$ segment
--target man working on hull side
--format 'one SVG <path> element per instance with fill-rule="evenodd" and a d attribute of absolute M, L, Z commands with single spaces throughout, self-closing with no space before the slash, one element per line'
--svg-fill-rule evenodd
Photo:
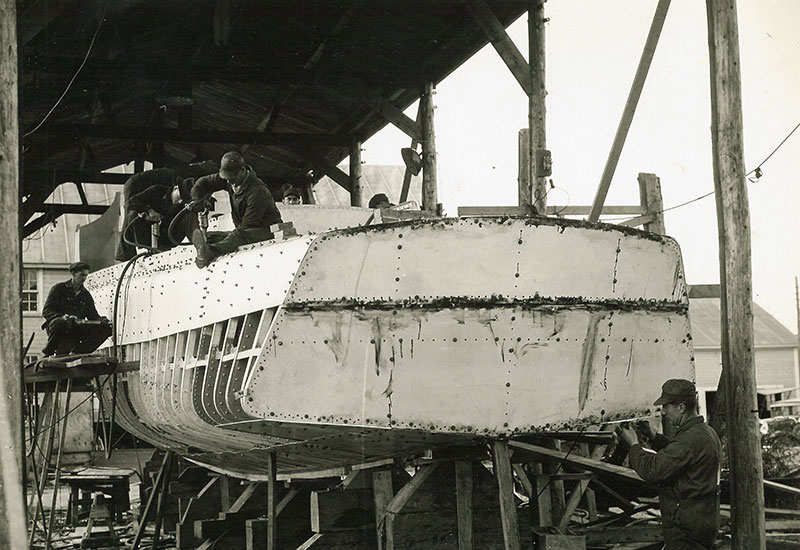
<path fill-rule="evenodd" d="M 89 272 L 89 266 L 81 261 L 70 265 L 71 279 L 54 285 L 50 290 L 43 309 L 45 323 L 41 326 L 47 331 L 48 341 L 43 351 L 43 356 L 91 353 L 112 334 L 112 326 L 108 319 L 99 315 L 95 307 L 94 300 L 84 284 Z"/>
<path fill-rule="evenodd" d="M 219 255 L 235 251 L 241 245 L 263 241 L 274 238 L 269 226 L 282 222 L 281 217 L 270 192 L 265 183 L 257 177 L 252 167 L 246 165 L 244 159 L 240 153 L 231 150 L 222 157 L 219 173 L 198 178 L 191 190 L 192 202 L 195 210 L 201 209 L 204 202 L 214 191 L 225 190 L 229 193 L 232 217 L 235 228 L 232 232 L 210 232 L 206 235 L 196 226 L 191 232 L 191 240 L 197 250 L 196 266 L 203 268 L 207 266 Z"/>
<path fill-rule="evenodd" d="M 695 384 L 685 379 L 670 379 L 663 384 L 661 397 L 653 404 L 662 406 L 663 421 L 671 424 L 674 429 L 668 440 L 659 435 L 654 442 L 654 446 L 661 449 L 656 452 L 644 449 L 639 443 L 636 431 L 628 426 L 618 429 L 620 435 L 630 446 L 629 457 L 630 465 L 645 481 L 658 484 L 665 546 L 665 550 L 706 550 L 711 548 L 717 536 L 719 527 L 719 481 L 721 446 L 717 434 L 704 421 L 703 417 L 698 415 Z"/>

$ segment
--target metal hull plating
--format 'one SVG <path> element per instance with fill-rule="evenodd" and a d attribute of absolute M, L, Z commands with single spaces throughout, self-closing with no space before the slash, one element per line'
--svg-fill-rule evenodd
<path fill-rule="evenodd" d="M 680 253 L 673 240 L 623 228 L 566 221 L 507 218 L 465 218 L 419 221 L 325 232 L 316 236 L 251 245 L 199 271 L 192 263 L 193 251 L 184 248 L 139 260 L 120 285 L 116 320 L 126 361 L 139 361 L 139 370 L 124 374 L 118 416 L 126 429 L 160 446 L 169 447 L 211 468 L 252 478 L 257 477 L 268 452 L 278 450 L 278 469 L 286 473 L 329 469 L 492 436 L 518 434 L 648 413 L 664 378 L 693 376 L 692 350 Z M 100 310 L 111 316 L 121 265 L 95 274 L 89 283 Z"/>

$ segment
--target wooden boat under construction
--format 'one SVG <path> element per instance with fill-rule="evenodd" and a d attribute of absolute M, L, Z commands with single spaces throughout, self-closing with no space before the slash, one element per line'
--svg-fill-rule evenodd
<path fill-rule="evenodd" d="M 619 226 L 549 218 L 521 217 L 430 218 L 358 227 L 356 221 L 370 214 L 367 209 L 306 206 L 292 210 L 307 234 L 249 245 L 198 270 L 191 245 L 140 258 L 126 270 L 123 263 L 94 273 L 87 283 L 101 313 L 115 319 L 116 341 L 101 349 L 135 367 L 118 378 L 117 421 L 134 435 L 219 472 L 259 480 L 270 452 L 276 452 L 278 473 L 296 475 L 394 457 L 408 457 L 436 447 L 473 443 L 484 438 L 511 437 L 553 429 L 577 428 L 605 421 L 648 414 L 663 379 L 694 376 L 686 289 L 679 246 L 668 237 Z M 105 402 L 110 403 L 112 384 L 104 384 Z"/>

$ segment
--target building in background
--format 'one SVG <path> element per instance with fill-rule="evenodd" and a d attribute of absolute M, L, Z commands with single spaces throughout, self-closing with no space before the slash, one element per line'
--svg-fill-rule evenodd
<path fill-rule="evenodd" d="M 22 343 L 26 346 L 33 337 L 25 357 L 25 364 L 40 359 L 48 336 L 41 327 L 43 323 L 42 310 L 49 291 L 57 283 L 71 278 L 68 267 L 71 263 L 79 260 L 76 249 L 77 229 L 99 217 L 95 215 L 66 214 L 56 219 L 55 223 L 46 225 L 22 241 L 22 292 L 21 299 L 22 315 Z M 117 192 L 121 191 L 121 186 L 116 186 L 91 184 L 83 186 L 90 204 L 112 204 Z M 71 204 L 81 204 L 81 199 L 76 187 L 68 184 L 57 187 L 49 201 Z"/>
<path fill-rule="evenodd" d="M 753 303 L 756 381 L 760 416 L 787 414 L 800 414 L 800 371 L 798 365 L 798 337 L 761 307 Z M 720 297 L 693 297 L 690 291 L 690 318 L 695 355 L 696 379 L 701 409 L 705 414 L 713 411 L 716 399 L 716 392 L 721 372 L 720 315 Z"/>

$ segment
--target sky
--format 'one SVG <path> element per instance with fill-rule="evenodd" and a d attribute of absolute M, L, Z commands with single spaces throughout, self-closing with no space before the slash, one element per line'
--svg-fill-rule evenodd
<path fill-rule="evenodd" d="M 657 0 L 551 0 L 545 4 L 546 28 L 547 144 L 553 155 L 553 185 L 547 199 L 550 205 L 589 205 L 593 200 L 656 7 Z M 660 176 L 665 209 L 713 191 L 710 121 L 709 69 L 705 4 L 702 0 L 673 0 L 628 137 L 605 204 L 639 204 L 637 173 L 650 172 Z M 490 44 L 438 85 L 435 98 L 440 203 L 451 217 L 460 205 L 515 205 L 517 201 L 517 132 L 527 125 L 527 97 Z M 745 164 L 748 172 L 758 166 L 800 122 L 800 0 L 738 0 L 738 11 L 743 98 Z M 795 277 L 800 275 L 800 129 L 762 167 L 763 177 L 748 184 L 752 234 L 753 300 L 796 333 Z M 712 196 L 664 213 L 667 232 L 682 248 L 687 281 L 691 284 L 719 283 L 718 242 L 715 202 Z M 364 144 L 363 161 L 370 164 L 401 164 L 399 148 L 409 146 L 410 139 L 391 125 Z M 509 35 L 527 58 L 527 15 L 508 27 Z M 405 112 L 414 118 L 414 106 Z"/>

